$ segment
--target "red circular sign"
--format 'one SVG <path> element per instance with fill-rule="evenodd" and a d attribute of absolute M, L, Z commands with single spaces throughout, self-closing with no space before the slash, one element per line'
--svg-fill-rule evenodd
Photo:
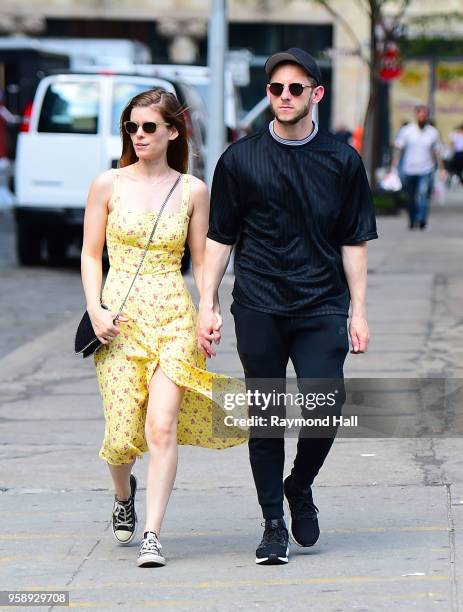
<path fill-rule="evenodd" d="M 399 49 L 394 43 L 390 43 L 384 52 L 382 56 L 380 74 L 380 78 L 385 81 L 393 80 L 402 74 L 402 63 Z"/>

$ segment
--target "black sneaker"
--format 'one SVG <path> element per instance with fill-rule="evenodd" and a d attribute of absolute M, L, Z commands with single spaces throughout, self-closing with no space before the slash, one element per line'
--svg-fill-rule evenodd
<path fill-rule="evenodd" d="M 284 493 L 289 506 L 290 514 L 289 532 L 293 541 L 300 546 L 305 547 L 313 546 L 319 538 L 320 532 L 317 515 L 319 511 L 313 502 L 311 487 L 305 490 L 299 490 L 292 488 L 290 475 L 284 481 Z"/>
<path fill-rule="evenodd" d="M 112 530 L 115 540 L 121 545 L 126 545 L 130 543 L 135 536 L 137 524 L 137 516 L 135 510 L 135 498 L 137 486 L 137 481 L 135 476 L 132 473 L 130 477 L 131 497 L 126 501 L 120 501 L 115 498 L 112 516 Z"/>
<path fill-rule="evenodd" d="M 285 524 L 284 520 L 280 519 L 267 519 L 263 524 L 265 527 L 262 539 L 256 551 L 256 563 L 263 565 L 271 565 L 284 564 L 288 563 L 289 545 L 288 531 Z"/>
<path fill-rule="evenodd" d="M 155 532 L 147 531 L 144 535 L 137 560 L 138 567 L 160 567 L 165 565 L 166 561 L 162 553 L 162 546 L 159 541 L 157 534 Z"/>

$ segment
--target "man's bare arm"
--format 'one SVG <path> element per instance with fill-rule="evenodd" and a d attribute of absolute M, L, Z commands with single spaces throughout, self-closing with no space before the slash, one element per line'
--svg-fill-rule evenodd
<path fill-rule="evenodd" d="M 403 149 L 399 147 L 395 146 L 394 146 L 393 150 L 393 154 L 391 164 L 391 170 L 397 170 L 401 155 L 402 155 Z"/>
<path fill-rule="evenodd" d="M 353 353 L 362 353 L 366 351 L 370 337 L 366 316 L 367 261 L 367 242 L 362 242 L 354 245 L 345 245 L 341 246 L 342 262 L 350 293 L 352 306 L 349 330 L 352 346 Z"/>
<path fill-rule="evenodd" d="M 218 289 L 226 270 L 232 249 L 232 245 L 223 244 L 207 238 L 203 264 L 202 283 L 200 293 L 200 299 L 197 326 L 197 333 L 198 345 L 201 351 L 207 358 L 215 355 L 215 351 L 212 347 L 212 342 L 219 343 L 221 335 L 220 331 L 222 324 L 218 294 Z"/>

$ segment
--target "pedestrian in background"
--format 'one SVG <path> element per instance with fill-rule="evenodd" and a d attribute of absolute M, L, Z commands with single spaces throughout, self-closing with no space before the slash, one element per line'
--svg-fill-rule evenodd
<path fill-rule="evenodd" d="M 122 153 L 118 169 L 106 171 L 95 179 L 90 189 L 85 214 L 82 256 L 82 277 L 88 310 L 94 330 L 102 345 L 95 353 L 95 365 L 104 406 L 105 434 L 99 456 L 108 463 L 115 490 L 115 497 L 112 516 L 112 532 L 117 543 L 127 545 L 134 539 L 137 523 L 135 500 L 137 481 L 131 470 L 136 458 L 149 451 L 146 503 L 146 524 L 137 563 L 140 567 L 165 565 L 165 560 L 159 538 L 162 523 L 175 478 L 178 458 L 177 443 L 222 449 L 244 441 L 228 437 L 213 436 L 212 384 L 225 382 L 228 378 L 205 371 L 205 360 L 197 346 L 195 330 L 196 311 L 181 274 L 181 261 L 186 241 L 190 249 L 195 283 L 200 290 L 209 210 L 208 190 L 203 182 L 187 173 L 189 144 L 183 111 L 176 97 L 161 89 L 154 89 L 135 96 L 123 111 L 121 119 Z M 106 236 L 110 267 L 102 294 L 102 258 Z M 115 317 L 139 265 L 142 264 L 121 316 Z M 152 242 L 147 245 L 156 218 L 159 222 Z M 166 208 L 161 216 L 161 202 Z"/>
<path fill-rule="evenodd" d="M 4 92 L 0 89 L 0 209 L 10 207 L 14 202 L 14 197 L 9 188 L 10 171 L 11 167 L 9 156 L 9 152 L 8 133 L 7 126 L 17 123 L 16 117 L 8 109 L 5 104 L 5 97 Z"/>
<path fill-rule="evenodd" d="M 401 150 L 401 151 L 397 165 L 397 169 L 398 175 L 403 185 L 404 183 L 405 185 L 404 164 L 404 150 Z M 401 122 L 400 130 L 399 131 L 409 124 L 409 120 L 405 120 Z"/>
<path fill-rule="evenodd" d="M 351 131 L 347 128 L 345 124 L 341 123 L 336 127 L 334 134 L 334 135 L 337 139 L 346 144 L 352 145 L 352 137 L 353 135 Z"/>
<path fill-rule="evenodd" d="M 354 127 L 352 135 L 352 141 L 351 143 L 355 150 L 361 155 L 362 151 L 363 141 L 364 129 L 362 125 L 357 125 L 359 126 Z"/>
<path fill-rule="evenodd" d="M 451 149 L 451 172 L 458 177 L 459 181 L 463 186 L 463 124 L 459 124 L 451 133 L 449 137 L 450 141 Z"/>
<path fill-rule="evenodd" d="M 7 125 L 16 123 L 16 119 L 14 115 L 9 111 L 5 104 L 5 96 L 4 92 L 0 88 L 0 159 L 4 158 L 8 158 L 9 151 L 8 142 Z"/>
<path fill-rule="evenodd" d="M 265 66 L 268 82 L 266 91 L 275 119 L 263 129 L 231 145 L 219 159 L 214 174 L 211 197 L 211 210 L 198 321 L 198 342 L 207 357 L 215 354 L 212 344 L 222 324 L 218 291 L 232 248 L 235 244 L 235 280 L 231 310 L 234 318 L 238 350 L 248 385 L 252 388 L 256 380 L 283 388 L 288 360 L 292 359 L 301 393 L 305 393 L 315 379 L 342 381 L 344 362 L 349 348 L 346 321 L 351 300 L 352 314 L 349 329 L 353 351 L 358 354 L 366 351 L 369 339 L 365 300 L 367 272 L 367 241 L 377 237 L 373 203 L 363 163 L 355 150 L 319 128 L 312 118 L 312 108 L 322 100 L 324 93 L 320 69 L 313 57 L 304 50 L 293 48 L 269 57 Z M 262 435 L 258 429 L 252 429 L 249 443 L 250 461 L 258 498 L 264 519 L 264 533 L 256 551 L 256 563 L 264 565 L 288 563 L 288 530 L 284 519 L 283 500 L 285 494 L 290 508 L 290 530 L 293 540 L 301 546 L 312 546 L 319 537 L 318 510 L 313 501 L 312 484 L 324 462 L 333 443 L 335 433 L 312 437 L 301 431 L 291 474 L 283 481 L 284 457 L 284 438 L 280 431 Z M 268 410 L 280 415 L 280 406 L 274 405 Z M 260 411 L 251 405 L 250 410 L 258 415 Z"/>
<path fill-rule="evenodd" d="M 428 224 L 429 204 L 432 192 L 434 173 L 437 165 L 441 174 L 441 179 L 445 181 L 445 169 L 440 153 L 441 144 L 438 130 L 430 124 L 428 106 L 418 104 L 415 108 L 415 120 L 407 124 L 399 130 L 394 145 L 395 149 L 391 166 L 391 171 L 397 171 L 400 159 L 403 155 L 402 168 L 402 173 L 408 197 L 409 228 L 413 229 L 418 227 L 422 230 L 426 229 Z"/>

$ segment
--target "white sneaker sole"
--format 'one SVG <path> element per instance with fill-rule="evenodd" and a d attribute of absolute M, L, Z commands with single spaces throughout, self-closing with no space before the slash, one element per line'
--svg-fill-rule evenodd
<path fill-rule="evenodd" d="M 137 559 L 137 567 L 161 567 L 166 565 L 166 561 L 164 557 L 158 555 L 152 554 L 146 554 Z"/>
<path fill-rule="evenodd" d="M 289 543 L 288 545 L 285 557 L 277 557 L 273 556 L 269 557 L 259 558 L 256 557 L 255 562 L 260 565 L 273 565 L 284 564 L 288 563 L 289 559 Z"/>
<path fill-rule="evenodd" d="M 137 530 L 138 522 L 136 514 L 135 516 L 135 525 L 134 530 L 130 536 L 129 539 L 125 540 L 120 540 L 117 536 L 114 530 L 112 529 L 113 536 L 118 545 L 122 546 L 126 546 L 130 544 L 133 540 L 135 537 Z"/>

